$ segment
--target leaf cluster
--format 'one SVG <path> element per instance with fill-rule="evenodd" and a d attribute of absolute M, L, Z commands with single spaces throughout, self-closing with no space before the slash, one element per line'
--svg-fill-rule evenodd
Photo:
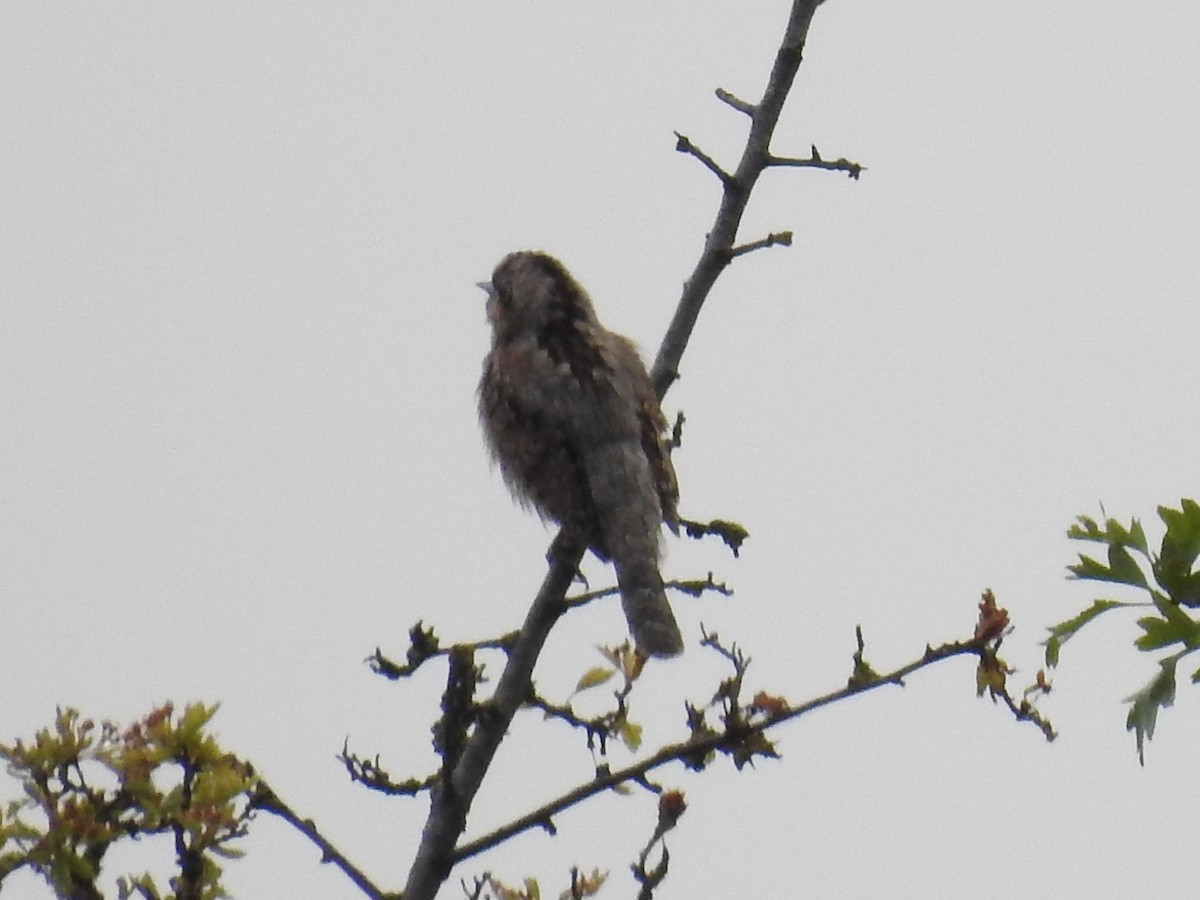
<path fill-rule="evenodd" d="M 165 894 L 148 873 L 118 878 L 120 897 L 140 896 L 146 900 L 204 900 L 226 896 L 220 882 L 221 868 L 215 860 L 240 856 L 232 843 L 244 834 L 250 815 L 250 796 L 258 780 L 249 766 L 223 750 L 205 728 L 218 707 L 191 703 L 178 716 L 170 704 L 158 707 L 123 731 L 113 722 L 96 723 L 72 709 L 59 709 L 54 726 L 39 730 L 32 741 L 0 745 L 0 756 L 23 789 L 24 798 L 10 803 L 0 814 L 0 880 L 25 866 L 43 876 L 59 897 L 88 898 L 101 896 L 96 884 L 105 854 L 115 842 L 164 833 L 173 837 L 179 871 Z"/>
<path fill-rule="evenodd" d="M 1147 600 L 1131 601 L 1100 597 L 1079 614 L 1050 628 L 1050 633 L 1044 644 L 1047 664 L 1054 667 L 1058 662 L 1062 645 L 1103 614 L 1114 609 L 1138 609 L 1147 611 L 1135 622 L 1141 631 L 1133 644 L 1144 653 L 1172 648 L 1172 652 L 1158 660 L 1159 671 L 1145 687 L 1126 699 L 1131 704 L 1126 723 L 1127 730 L 1135 732 L 1139 760 L 1144 763 L 1145 741 L 1153 737 L 1159 710 L 1172 706 L 1175 697 L 1177 664 L 1200 647 L 1200 622 L 1190 610 L 1200 607 L 1200 571 L 1195 566 L 1200 553 L 1200 506 L 1192 499 L 1182 499 L 1178 509 L 1162 506 L 1156 510 L 1165 530 L 1157 552 L 1152 551 L 1140 521 L 1134 517 L 1127 526 L 1110 517 L 1102 523 L 1081 515 L 1068 531 L 1069 538 L 1105 546 L 1105 560 L 1079 553 L 1079 562 L 1067 568 L 1074 579 L 1123 585 L 1146 593 Z M 1191 683 L 1200 682 L 1200 668 L 1192 673 Z"/>

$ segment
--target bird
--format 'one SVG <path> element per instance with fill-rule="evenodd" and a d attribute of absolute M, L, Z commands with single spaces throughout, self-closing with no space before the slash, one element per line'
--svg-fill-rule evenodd
<path fill-rule="evenodd" d="M 590 296 L 560 261 L 544 252 L 525 250 L 509 253 L 497 264 L 490 281 L 479 284 L 487 293 L 486 311 L 492 334 L 478 389 L 479 415 L 490 452 L 515 500 L 580 537 L 600 559 L 612 561 L 627 623 L 639 654 L 668 658 L 683 652 L 683 638 L 666 596 L 660 568 L 662 524 L 678 534 L 678 487 L 670 456 L 667 424 L 649 376 L 633 341 L 606 329 L 597 318 Z"/>

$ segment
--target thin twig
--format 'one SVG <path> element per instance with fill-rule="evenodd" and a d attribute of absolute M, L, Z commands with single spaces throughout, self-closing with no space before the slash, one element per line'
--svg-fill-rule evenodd
<path fill-rule="evenodd" d="M 699 148 L 687 137 L 679 132 L 675 132 L 677 140 L 676 151 L 693 156 L 698 160 L 725 184 L 731 182 L 731 176 L 710 156 Z"/>
<path fill-rule="evenodd" d="M 754 105 L 742 100 L 731 93 L 721 88 L 717 88 L 714 93 L 718 99 L 728 105 L 732 108 L 752 118 L 756 114 L 757 109 Z"/>
<path fill-rule="evenodd" d="M 321 850 L 323 862 L 331 863 L 341 870 L 365 895 L 373 900 L 386 900 L 397 895 L 382 891 L 366 875 L 363 871 L 352 863 L 331 843 L 320 833 L 312 819 L 301 819 L 264 781 L 259 781 L 252 803 L 253 807 L 273 814 L 287 822 L 303 834 Z"/>
<path fill-rule="evenodd" d="M 770 155 L 767 160 L 767 165 L 771 167 L 794 167 L 815 168 L 833 171 L 845 171 L 851 179 L 858 180 L 862 171 L 866 171 L 866 167 L 843 158 L 831 161 L 822 158 L 814 144 L 811 149 L 811 158 L 778 157 Z"/>
<path fill-rule="evenodd" d="M 733 258 L 761 249 L 777 246 L 792 246 L 793 235 L 791 231 L 774 232 L 759 240 L 740 245 L 731 249 L 730 253 Z"/>

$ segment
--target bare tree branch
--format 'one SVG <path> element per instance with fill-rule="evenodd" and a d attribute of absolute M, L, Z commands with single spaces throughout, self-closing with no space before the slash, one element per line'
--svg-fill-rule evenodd
<path fill-rule="evenodd" d="M 404 891 L 405 900 L 431 900 L 461 854 L 454 847 L 465 826 L 469 808 L 494 755 L 517 710 L 530 695 L 532 670 L 551 628 L 566 609 L 564 598 L 586 548 L 561 531 L 554 541 L 549 556 L 551 564 L 508 659 L 492 699 L 486 704 L 448 781 L 436 787 L 421 842 Z M 750 111 L 749 106 L 734 107 L 751 116 L 752 122 L 744 153 L 735 173 L 723 180 L 723 198 L 696 269 L 686 286 L 650 374 L 660 399 L 678 375 L 678 367 L 704 301 L 716 279 L 733 257 L 733 244 L 753 186 L 768 163 L 771 137 L 801 61 L 804 43 L 818 0 L 794 0 L 791 13 L 762 101 Z"/>
<path fill-rule="evenodd" d="M 803 48 L 811 21 L 819 0 L 794 0 L 788 22 L 762 100 L 757 104 L 749 104 L 722 90 L 716 94 L 722 102 L 750 117 L 751 125 L 741 160 L 733 174 L 722 179 L 722 198 L 714 224 L 707 237 L 700 259 L 687 282 L 652 368 L 651 375 L 660 397 L 678 376 L 680 362 L 702 307 L 716 279 L 733 258 L 734 242 L 752 191 L 759 177 L 769 164 L 771 139 L 802 59 Z"/>

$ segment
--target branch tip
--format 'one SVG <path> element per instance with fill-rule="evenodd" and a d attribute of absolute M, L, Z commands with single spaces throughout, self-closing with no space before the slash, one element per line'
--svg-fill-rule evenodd
<path fill-rule="evenodd" d="M 755 105 L 742 100 L 731 93 L 721 88 L 717 88 L 714 93 L 718 99 L 735 110 L 753 118 L 757 112 L 757 108 Z"/>
<path fill-rule="evenodd" d="M 768 248 L 774 246 L 791 246 L 793 242 L 793 232 L 789 230 L 772 233 L 756 241 L 734 247 L 730 252 L 731 257 L 735 258 L 757 250 Z"/>
<path fill-rule="evenodd" d="M 675 132 L 677 140 L 675 151 L 690 155 L 696 158 L 718 178 L 727 189 L 734 185 L 734 178 L 727 172 L 711 157 L 694 144 L 689 138 L 679 132 Z"/>

